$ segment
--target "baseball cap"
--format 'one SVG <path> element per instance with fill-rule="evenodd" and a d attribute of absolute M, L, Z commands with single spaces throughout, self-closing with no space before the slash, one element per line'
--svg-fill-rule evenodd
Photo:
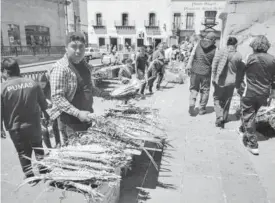
<path fill-rule="evenodd" d="M 216 40 L 216 34 L 214 32 L 210 32 L 206 34 L 208 35 L 205 36 L 205 39 L 212 40 L 212 41 Z"/>

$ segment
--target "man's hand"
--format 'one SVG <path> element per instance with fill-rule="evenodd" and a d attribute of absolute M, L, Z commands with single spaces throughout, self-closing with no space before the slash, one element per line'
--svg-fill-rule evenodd
<path fill-rule="evenodd" d="M 6 133 L 3 129 L 1 132 L 1 138 L 5 138 L 4 139 L 6 138 Z"/>
<path fill-rule="evenodd" d="M 91 120 L 89 117 L 90 112 L 88 111 L 80 111 L 78 117 L 78 119 L 82 122 L 90 122 Z"/>

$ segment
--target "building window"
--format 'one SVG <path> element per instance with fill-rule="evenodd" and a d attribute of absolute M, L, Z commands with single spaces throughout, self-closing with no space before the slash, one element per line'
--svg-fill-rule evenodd
<path fill-rule="evenodd" d="M 149 26 L 156 26 L 156 17 L 155 13 L 150 13 L 149 16 Z"/>
<path fill-rule="evenodd" d="M 123 13 L 122 16 L 122 26 L 128 26 L 129 25 L 128 14 L 127 13 Z"/>
<path fill-rule="evenodd" d="M 217 11 L 205 11 L 205 24 L 215 24 L 216 20 Z"/>
<path fill-rule="evenodd" d="M 190 30 L 194 29 L 194 13 L 187 13 L 186 20 L 186 29 L 190 29 Z"/>
<path fill-rule="evenodd" d="M 104 46 L 105 46 L 105 38 L 99 38 L 99 47 Z"/>
<path fill-rule="evenodd" d="M 174 29 L 179 29 L 181 26 L 181 13 L 174 13 L 174 19 L 173 23 L 174 21 L 174 27 L 173 25 Z"/>
<path fill-rule="evenodd" d="M 48 27 L 42 26 L 32 25 L 28 25 L 30 26 L 25 26 L 26 39 L 27 45 L 34 46 L 49 46 L 51 45 L 50 38 L 50 31 Z"/>
<path fill-rule="evenodd" d="M 97 13 L 96 16 L 96 25 L 98 26 L 102 26 L 102 14 L 101 13 Z"/>
<path fill-rule="evenodd" d="M 10 46 L 20 46 L 21 44 L 20 32 L 20 28 L 19 25 L 12 24 L 8 24 L 8 34 Z"/>

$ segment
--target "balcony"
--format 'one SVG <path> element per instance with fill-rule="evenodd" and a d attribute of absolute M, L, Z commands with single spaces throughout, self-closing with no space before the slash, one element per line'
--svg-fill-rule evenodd
<path fill-rule="evenodd" d="M 146 29 L 159 29 L 159 21 L 155 22 L 157 21 L 154 22 L 146 21 L 144 21 L 144 25 Z"/>
<path fill-rule="evenodd" d="M 131 30 L 135 29 L 135 21 L 129 21 L 122 23 L 122 21 L 114 21 L 114 26 L 115 24 L 116 29 L 131 29 Z"/>
<path fill-rule="evenodd" d="M 94 28 L 95 29 L 100 29 L 101 28 L 102 29 L 106 27 L 106 25 L 105 21 L 97 22 L 92 21 L 92 25 Z"/>

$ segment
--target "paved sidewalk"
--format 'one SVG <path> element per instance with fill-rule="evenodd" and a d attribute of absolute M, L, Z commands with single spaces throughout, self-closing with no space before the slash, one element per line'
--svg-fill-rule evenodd
<path fill-rule="evenodd" d="M 149 193 L 148 203 L 165 203 L 169 202 L 178 203 L 197 203 L 201 202 L 208 203 L 275 203 L 275 160 L 274 151 L 275 138 L 264 142 L 260 142 L 260 156 L 256 157 L 250 154 L 243 146 L 235 130 L 240 125 L 238 121 L 228 123 L 223 130 L 215 128 L 215 115 L 212 105 L 212 96 L 210 96 L 208 114 L 203 116 L 191 117 L 188 114 L 188 95 L 189 97 L 188 85 L 184 84 L 170 89 L 166 89 L 161 92 L 156 92 L 154 97 L 144 103 L 152 102 L 155 108 L 161 108 L 161 115 L 166 118 L 166 123 L 167 131 L 172 147 L 168 147 L 164 152 L 161 163 L 161 167 L 158 180 L 158 186 L 154 189 L 148 189 Z M 122 202 L 127 203 L 123 199 L 122 194 Z"/>

